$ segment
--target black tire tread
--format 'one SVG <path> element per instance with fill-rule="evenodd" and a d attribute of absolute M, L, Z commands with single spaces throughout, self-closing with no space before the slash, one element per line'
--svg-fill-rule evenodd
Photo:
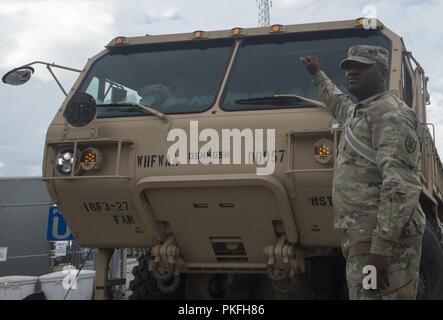
<path fill-rule="evenodd" d="M 157 280 L 153 277 L 152 273 L 148 269 L 149 255 L 143 255 L 138 258 L 138 266 L 133 267 L 132 273 L 135 279 L 129 282 L 129 287 L 132 292 L 133 293 L 129 296 L 129 300 L 168 300 L 179 299 L 180 289 L 172 293 L 164 293 L 158 289 Z"/>
<path fill-rule="evenodd" d="M 437 230 L 427 223 L 423 236 L 420 269 L 420 281 L 426 284 L 424 288 L 419 285 L 419 291 L 417 295 L 418 299 L 431 300 L 443 300 L 443 249 L 439 240 L 441 236 Z"/>

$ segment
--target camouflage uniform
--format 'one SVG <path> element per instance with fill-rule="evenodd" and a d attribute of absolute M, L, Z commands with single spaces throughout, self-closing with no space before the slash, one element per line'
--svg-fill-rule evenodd
<path fill-rule="evenodd" d="M 353 103 L 348 96 L 341 92 L 321 70 L 314 77 L 314 82 L 329 112 L 340 123 L 344 130 L 349 129 L 358 142 L 372 151 L 374 156 L 372 161 L 363 153 L 355 149 L 343 133 L 338 148 L 338 155 L 334 173 L 333 190 L 335 217 L 334 222 L 335 228 L 344 229 L 342 251 L 347 261 L 346 270 L 350 299 L 415 299 L 417 290 L 419 268 L 421 252 L 421 239 L 424 231 L 425 217 L 419 203 L 419 198 L 422 188 L 417 172 L 419 160 L 421 156 L 421 134 L 419 122 L 412 110 L 398 98 L 395 92 L 387 91 L 373 96 L 357 104 Z M 391 256 L 391 263 L 389 273 L 390 287 L 386 290 L 367 290 L 363 288 L 363 267 L 367 265 L 370 254 Z M 352 60 L 371 64 L 378 62 L 387 65 L 387 50 L 379 47 L 367 46 L 354 46 L 349 50 L 348 57 L 342 62 L 342 66 Z"/>

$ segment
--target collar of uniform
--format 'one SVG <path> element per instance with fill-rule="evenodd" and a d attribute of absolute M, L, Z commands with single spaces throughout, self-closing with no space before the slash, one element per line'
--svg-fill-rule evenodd
<path fill-rule="evenodd" d="M 398 96 L 398 92 L 395 90 L 388 90 L 374 95 L 358 103 L 355 107 L 354 112 L 354 117 L 357 110 L 367 107 L 370 103 L 380 98 L 385 95 L 389 94 L 393 94 L 397 96 Z"/>
<path fill-rule="evenodd" d="M 395 90 L 388 90 L 374 95 L 358 103 L 357 105 L 366 105 L 374 101 L 387 94 L 393 94 L 397 96 L 398 96 L 398 92 Z"/>

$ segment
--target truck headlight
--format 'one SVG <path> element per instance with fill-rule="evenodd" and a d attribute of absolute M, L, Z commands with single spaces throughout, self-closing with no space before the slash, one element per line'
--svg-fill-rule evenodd
<path fill-rule="evenodd" d="M 332 142 L 326 139 L 322 139 L 315 143 L 314 147 L 313 148 L 313 155 L 316 160 L 320 163 L 323 164 L 327 164 L 333 161 L 334 151 L 334 147 Z"/>
<path fill-rule="evenodd" d="M 102 154 L 98 149 L 91 147 L 89 147 L 84 150 L 81 155 L 80 160 L 80 167 L 85 171 L 97 170 L 100 169 L 103 163 L 103 158 Z"/>
<path fill-rule="evenodd" d="M 56 157 L 56 168 L 58 172 L 64 175 L 66 175 L 71 174 L 72 168 L 73 170 L 74 160 L 74 153 L 72 149 L 66 149 L 59 152 Z"/>

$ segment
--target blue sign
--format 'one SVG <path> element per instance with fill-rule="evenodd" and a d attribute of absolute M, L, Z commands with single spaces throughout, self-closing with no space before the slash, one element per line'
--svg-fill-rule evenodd
<path fill-rule="evenodd" d="M 49 210 L 48 222 L 47 235 L 47 241 L 66 241 L 75 240 L 69 228 L 63 218 L 60 209 L 57 207 L 50 207 Z"/>

